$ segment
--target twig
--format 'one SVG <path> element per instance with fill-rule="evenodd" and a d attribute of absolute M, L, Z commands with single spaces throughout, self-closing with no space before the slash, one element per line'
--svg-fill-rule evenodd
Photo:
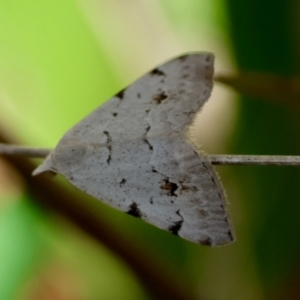
<path fill-rule="evenodd" d="M 208 159 L 215 165 L 267 165 L 290 166 L 300 166 L 300 156 L 289 156 L 267 155 L 208 155 Z M 35 148 L 24 147 L 16 145 L 0 144 L 0 154 L 11 155 L 23 156 L 31 158 L 35 157 L 44 158 L 50 153 L 51 149 Z"/>
<path fill-rule="evenodd" d="M 30 158 L 44 158 L 50 153 L 51 149 L 35 148 L 26 147 L 15 145 L 5 144 L 1 144 L 0 142 L 0 154 L 22 156 Z"/>
<path fill-rule="evenodd" d="M 300 156 L 290 156 L 270 155 L 209 155 L 208 157 L 212 164 L 217 165 L 227 165 L 225 164 L 234 165 L 266 165 L 289 166 L 300 166 Z"/>

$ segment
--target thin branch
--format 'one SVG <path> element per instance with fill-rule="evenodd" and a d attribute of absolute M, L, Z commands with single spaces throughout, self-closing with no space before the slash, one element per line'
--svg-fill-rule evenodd
<path fill-rule="evenodd" d="M 290 156 L 268 155 L 209 155 L 208 157 L 212 164 L 217 165 L 267 165 L 288 166 L 300 166 L 300 156 Z"/>
<path fill-rule="evenodd" d="M 19 146 L 18 145 L 2 144 L 0 142 L 0 154 L 8 155 L 12 155 L 23 156 L 29 158 L 44 158 L 50 153 L 51 149 L 38 148 L 34 148 Z"/>
<path fill-rule="evenodd" d="M 300 166 L 300 156 L 291 156 L 257 155 L 208 155 L 208 159 L 215 165 L 267 165 L 290 166 Z M 32 158 L 44 158 L 50 153 L 51 149 L 35 148 L 24 147 L 16 145 L 0 144 L 0 154 L 9 155 L 14 155 L 27 157 Z"/>

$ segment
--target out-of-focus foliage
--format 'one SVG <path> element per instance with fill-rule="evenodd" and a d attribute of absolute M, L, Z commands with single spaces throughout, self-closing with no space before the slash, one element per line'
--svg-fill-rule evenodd
<path fill-rule="evenodd" d="M 36 218 L 36 212 L 32 206 L 28 205 L 28 200 L 24 197 L 21 199 L 17 199 L 1 209 L 0 214 L 0 238 L 1 242 L 0 251 L 0 284 L 0 299 L 12 299 L 16 292 L 20 287 L 28 276 L 32 276 L 36 268 L 34 267 L 40 258 L 39 251 L 41 248 L 40 240 L 36 231 L 34 219 Z"/>
<path fill-rule="evenodd" d="M 299 49 L 297 14 L 300 8 L 296 1 L 247 0 L 129 1 L 56 0 L 44 2 L 25 0 L 14 1 L 0 0 L 0 126 L 24 144 L 53 147 L 65 131 L 112 95 L 162 61 L 183 52 L 205 50 L 216 54 L 216 71 L 232 71 L 233 60 L 242 71 L 262 71 L 282 75 L 298 75 L 299 63 L 296 55 Z M 168 262 L 208 299 L 266 299 L 285 294 L 285 299 L 291 299 L 299 263 L 299 216 L 300 191 L 298 186 L 300 172 L 298 168 L 245 166 L 247 167 L 218 167 L 230 202 L 230 210 L 238 237 L 237 242 L 229 246 L 212 249 L 189 243 L 131 217 L 99 204 L 99 208 L 118 224 L 122 233 L 130 232 L 138 243 L 144 244 L 154 253 Z M 36 209 L 25 195 L 12 202 L 7 200 L 24 192 L 18 181 L 11 177 L 11 183 L 15 189 L 7 191 L 4 181 L 0 182 L 0 299 L 55 299 L 59 297 L 66 299 L 147 299 L 138 280 L 128 267 L 106 250 L 88 239 L 66 222 Z M 235 95 L 217 86 L 209 103 L 200 116 L 199 138 L 205 151 L 230 151 L 234 153 L 261 154 L 299 154 L 298 132 L 300 127 L 298 114 L 286 106 L 242 96 L 236 107 Z M 10 177 L 10 173 L 0 168 L 0 178 Z M 233 116 L 238 109 L 237 119 Z"/>
<path fill-rule="evenodd" d="M 257 270 L 265 294 L 288 299 L 293 296 L 287 293 L 296 286 L 288 287 L 297 278 L 288 278 L 294 276 L 299 276 L 298 267 L 299 263 L 300 243 L 298 238 L 300 234 L 300 191 L 299 187 L 300 175 L 299 169 L 290 167 L 280 168 L 244 167 L 239 170 L 240 178 L 240 183 L 243 189 L 243 202 L 252 219 L 249 235 L 252 241 L 250 247 Z M 288 76 L 294 76 L 299 75 L 299 42 L 296 38 L 299 34 L 299 4 L 295 1 L 251 1 L 244 0 L 242 6 L 240 1 L 228 0 L 228 8 L 235 55 L 240 69 L 244 71 L 259 71 Z M 242 153 L 263 154 L 300 154 L 299 131 L 299 111 L 291 108 L 287 99 L 286 105 L 267 103 L 248 97 L 242 97 L 238 124 L 233 151 Z"/>

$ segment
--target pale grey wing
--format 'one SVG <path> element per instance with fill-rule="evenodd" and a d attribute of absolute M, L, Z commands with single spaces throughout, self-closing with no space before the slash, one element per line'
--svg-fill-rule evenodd
<path fill-rule="evenodd" d="M 120 210 L 140 218 L 158 227 L 169 231 L 193 242 L 208 245 L 216 245 L 227 244 L 233 240 L 230 224 L 227 216 L 225 198 L 217 176 L 204 155 L 199 156 L 190 145 L 186 143 L 184 136 L 174 134 L 167 137 L 150 138 L 146 141 L 139 139 L 114 144 L 111 148 L 97 144 L 59 145 L 52 155 L 52 170 L 63 175 L 75 186 L 98 199 Z"/>
<path fill-rule="evenodd" d="M 200 157 L 186 141 L 184 134 L 184 127 L 190 124 L 209 96 L 212 88 L 213 54 L 199 53 L 186 55 L 170 61 L 146 75 L 81 121 L 65 134 L 54 151 L 34 173 L 37 174 L 44 171 L 51 170 L 61 174 L 68 178 L 74 185 L 101 200 L 123 211 L 138 215 L 145 220 L 159 227 L 173 232 L 189 240 L 205 244 L 219 245 L 230 242 L 232 238 L 225 210 L 225 197 L 216 174 L 204 156 Z"/>
<path fill-rule="evenodd" d="M 212 89 L 212 81 L 214 57 L 212 53 L 199 52 L 183 55 L 168 62 L 153 70 L 144 76 L 102 105 L 69 130 L 60 141 L 59 145 L 75 143 L 97 143 L 101 144 L 132 140 L 145 137 L 163 135 L 173 132 L 182 132 L 186 126 L 192 123 L 196 113 L 200 110 L 209 97 Z M 51 154 L 34 172 L 35 175 L 48 170 L 51 168 Z"/>
<path fill-rule="evenodd" d="M 102 105 L 68 131 L 59 142 L 59 146 L 66 143 L 99 143 L 99 144 L 119 142 L 137 139 L 152 136 L 167 135 L 173 132 L 182 132 L 184 128 L 193 122 L 195 115 L 202 107 L 209 97 L 212 89 L 212 84 L 214 56 L 210 53 L 202 52 L 187 54 L 169 61 L 145 75 Z M 38 174 L 49 169 L 51 165 L 50 155 L 41 166 L 34 171 L 34 174 Z"/>
<path fill-rule="evenodd" d="M 63 137 L 63 141 L 70 139 L 89 143 L 97 141 L 99 143 L 133 140 L 137 138 L 141 138 L 146 134 L 149 136 L 155 136 L 176 131 L 181 132 L 183 128 L 192 122 L 196 113 L 199 111 L 210 95 L 212 88 L 213 63 L 214 59 L 213 54 L 207 53 L 196 53 L 181 56 L 170 61 L 155 69 L 142 77 L 127 88 L 101 106 L 76 125 Z"/>

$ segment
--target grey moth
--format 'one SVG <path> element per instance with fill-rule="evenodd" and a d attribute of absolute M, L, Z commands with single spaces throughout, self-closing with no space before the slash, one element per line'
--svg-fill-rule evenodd
<path fill-rule="evenodd" d="M 56 147 L 39 167 L 34 171 L 34 175 L 47 171 L 56 172 L 66 177 L 71 184 L 109 205 L 190 241 L 206 245 L 220 245 L 229 243 L 234 239 L 226 207 L 226 197 L 219 179 L 209 160 L 196 144 L 190 132 L 195 116 L 201 109 L 210 96 L 213 84 L 212 80 L 214 56 L 210 52 L 187 53 L 171 60 L 154 69 L 114 96 L 69 130 L 62 138 Z"/>

